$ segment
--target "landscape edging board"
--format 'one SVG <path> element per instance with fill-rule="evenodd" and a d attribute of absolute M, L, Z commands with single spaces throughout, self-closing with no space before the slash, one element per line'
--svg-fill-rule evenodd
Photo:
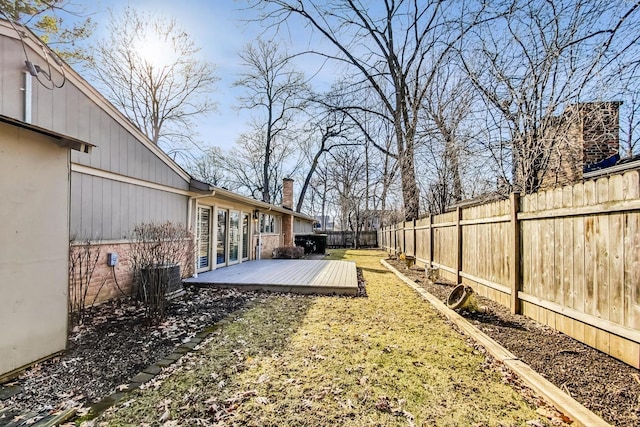
<path fill-rule="evenodd" d="M 588 409 L 536 372 L 513 354 L 482 332 L 453 310 L 449 309 L 443 302 L 409 279 L 381 258 L 380 263 L 393 273 L 425 299 L 437 310 L 455 324 L 464 332 L 485 348 L 493 357 L 502 362 L 521 379 L 528 386 L 542 396 L 565 415 L 572 419 L 576 425 L 588 427 L 593 426 L 611 426 L 606 421 Z"/>

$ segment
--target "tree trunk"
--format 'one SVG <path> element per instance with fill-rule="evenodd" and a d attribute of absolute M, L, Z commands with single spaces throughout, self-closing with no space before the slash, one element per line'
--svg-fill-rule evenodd
<path fill-rule="evenodd" d="M 414 142 L 411 138 L 406 138 L 399 122 L 396 125 L 396 141 L 398 149 L 398 160 L 400 164 L 400 169 L 402 189 L 403 202 L 405 209 L 405 221 L 411 221 L 418 218 L 419 212 L 419 192 L 416 179 L 415 171 Z"/>

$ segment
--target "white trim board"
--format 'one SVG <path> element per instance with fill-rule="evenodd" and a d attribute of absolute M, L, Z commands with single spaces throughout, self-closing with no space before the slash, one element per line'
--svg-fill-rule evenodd
<path fill-rule="evenodd" d="M 167 192 L 187 196 L 192 195 L 189 191 L 152 182 L 114 173 L 75 163 L 71 163 L 71 171 L 91 176 L 98 177 L 114 181 L 135 185 L 143 187 Z"/>

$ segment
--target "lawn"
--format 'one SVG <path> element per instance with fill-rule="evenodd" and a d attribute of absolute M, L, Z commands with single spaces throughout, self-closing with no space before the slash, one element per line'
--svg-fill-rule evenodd
<path fill-rule="evenodd" d="M 225 319 L 199 351 L 183 357 L 171 374 L 126 397 L 123 402 L 97 419 L 99 425 L 241 425 L 266 426 L 392 426 L 396 425 L 483 426 L 544 425 L 534 406 L 512 387 L 485 357 L 456 332 L 425 302 L 378 262 L 386 254 L 378 251 L 332 251 L 331 258 L 353 260 L 362 268 L 369 296 L 365 298 L 271 294 Z"/>

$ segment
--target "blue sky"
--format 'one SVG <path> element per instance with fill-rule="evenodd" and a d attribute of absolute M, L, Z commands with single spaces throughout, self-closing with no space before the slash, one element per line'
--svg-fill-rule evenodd
<path fill-rule="evenodd" d="M 231 87 L 241 69 L 239 55 L 244 45 L 254 40 L 264 29 L 256 22 L 243 22 L 255 12 L 243 9 L 246 5 L 245 1 L 225 0 L 100 0 L 89 6 L 95 12 L 91 17 L 96 23 L 95 39 L 103 36 L 110 8 L 117 12 L 128 5 L 144 12 L 151 12 L 159 16 L 174 18 L 194 40 L 201 49 L 201 57 L 216 65 L 218 78 L 217 91 L 211 96 L 218 105 L 218 110 L 201 119 L 198 127 L 199 139 L 206 145 L 214 145 L 227 149 L 233 146 L 239 134 L 248 128 L 249 112 L 233 109 L 241 89 Z M 299 68 L 309 76 L 317 71 L 319 62 L 307 57 L 300 62 Z M 304 47 L 311 42 L 309 33 L 303 29 L 290 28 L 297 43 Z M 327 69 L 323 71 L 320 80 L 324 74 L 324 83 L 330 83 L 332 77 Z"/>

